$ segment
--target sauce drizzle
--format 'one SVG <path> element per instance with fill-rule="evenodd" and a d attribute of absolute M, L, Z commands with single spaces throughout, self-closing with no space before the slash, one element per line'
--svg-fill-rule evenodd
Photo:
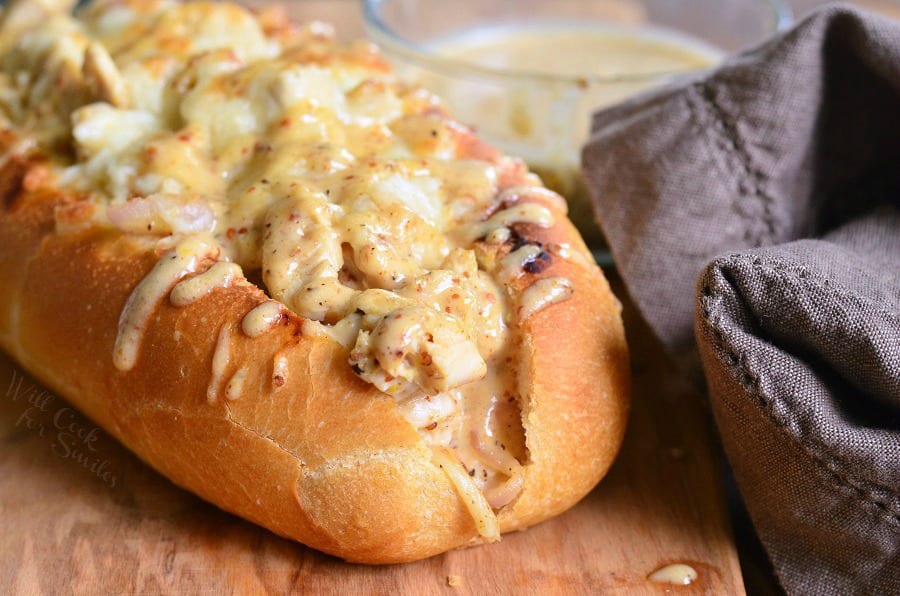
<path fill-rule="evenodd" d="M 232 401 L 238 399 L 242 393 L 243 387 L 247 377 L 248 371 L 247 366 L 243 366 L 237 370 L 227 384 L 225 390 L 225 398 Z"/>
<path fill-rule="evenodd" d="M 205 272 L 180 282 L 173 288 L 170 297 L 171 303 L 177 307 L 185 307 L 210 293 L 215 287 L 229 287 L 234 279 L 242 276 L 242 270 L 240 266 L 234 263 L 226 262 L 217 262 Z"/>
<path fill-rule="evenodd" d="M 136 363 L 141 341 L 152 313 L 173 284 L 187 275 L 196 271 L 203 260 L 213 256 L 216 252 L 210 244 L 203 240 L 195 237 L 188 237 L 163 255 L 148 275 L 138 284 L 129 297 L 119 319 L 118 332 L 113 355 L 114 366 L 121 371 L 131 370 Z"/>
<path fill-rule="evenodd" d="M 686 564 L 680 563 L 665 566 L 651 573 L 648 579 L 658 583 L 665 583 L 675 585 L 688 585 L 694 582 L 698 577 L 698 572 L 692 567 Z"/>
<path fill-rule="evenodd" d="M 282 303 L 275 301 L 269 300 L 260 304 L 247 313 L 242 320 L 241 327 L 244 333 L 251 338 L 256 338 L 262 336 L 273 328 L 281 319 L 284 315 Z"/>
<path fill-rule="evenodd" d="M 551 277 L 538 280 L 523 292 L 519 298 L 518 319 L 520 323 L 528 319 L 535 313 L 553 304 L 566 300 L 571 297 L 574 291 L 571 282 L 565 277 Z"/>

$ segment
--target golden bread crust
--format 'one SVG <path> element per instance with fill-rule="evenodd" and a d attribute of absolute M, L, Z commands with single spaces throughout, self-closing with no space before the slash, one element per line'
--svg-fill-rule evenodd
<path fill-rule="evenodd" d="M 504 531 L 530 526 L 568 509 L 592 489 L 609 470 L 623 438 L 630 405 L 630 375 L 628 353 L 621 317 L 621 308 L 601 270 L 594 266 L 580 266 L 574 261 L 557 259 L 539 275 L 529 277 L 524 283 L 531 284 L 541 278 L 560 276 L 569 279 L 575 291 L 569 299 L 536 312 L 524 322 L 519 377 L 520 391 L 523 398 L 523 421 L 530 458 L 522 494 L 498 516 Z M 529 229 L 529 236 L 546 244 L 565 242 L 580 237 L 568 219 L 560 218 L 552 229 Z"/>
<path fill-rule="evenodd" d="M 430 460 L 430 451 L 414 428 L 398 412 L 393 399 L 354 376 L 346 362 L 346 349 L 330 339 L 303 335 L 301 318 L 289 313 L 273 331 L 253 339 L 238 331 L 242 317 L 267 297 L 259 288 L 243 280 L 180 308 L 163 299 L 153 313 L 134 369 L 123 373 L 112 362 L 119 316 L 131 292 L 157 261 L 150 243 L 138 237 L 96 229 L 60 235 L 52 231 L 53 193 L 42 187 L 35 192 L 19 191 L 18 207 L 0 212 L 0 261 L 11 273 L 2 295 L 3 347 L 48 386 L 66 398 L 169 479 L 222 508 L 310 546 L 354 562 L 389 563 L 419 559 L 478 540 L 474 523 L 446 474 Z M 529 457 L 522 494 L 499 513 L 501 532 L 524 528 L 562 512 L 583 497 L 605 474 L 621 443 L 628 409 L 629 373 L 619 307 L 599 269 L 555 258 L 545 270 L 521 279 L 523 286 L 545 277 L 565 275 L 575 288 L 571 298 L 537 311 L 524 323 L 519 379 Z M 206 401 L 218 330 L 230 323 L 232 366 L 247 366 L 249 375 L 240 399 Z M 551 229 L 520 225 L 521 236 L 547 244 L 578 239 L 569 221 L 562 219 Z M 288 357 L 288 374 L 279 388 L 273 385 L 274 357 Z"/>
<path fill-rule="evenodd" d="M 436 97 L 398 81 L 371 44 L 338 45 L 319 25 L 299 26 L 227 3 L 96 2 L 70 15 L 70 3 L 14 0 L 0 27 L 0 271 L 0 347 L 172 481 L 225 509 L 292 539 L 351 561 L 389 563 L 418 559 L 538 523 L 571 507 L 605 475 L 622 441 L 629 402 L 628 359 L 618 302 L 567 216 L 565 203 L 515 158 L 505 156 L 452 119 Z"/>

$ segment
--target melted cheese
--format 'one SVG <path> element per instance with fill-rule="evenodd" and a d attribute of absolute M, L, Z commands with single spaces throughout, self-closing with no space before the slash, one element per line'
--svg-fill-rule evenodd
<path fill-rule="evenodd" d="M 260 337 L 274 327 L 281 319 L 283 315 L 283 307 L 280 303 L 270 300 L 262 303 L 255 307 L 245 315 L 242 321 L 241 328 L 246 335 L 252 338 Z"/>
<path fill-rule="evenodd" d="M 225 390 L 226 399 L 231 400 L 239 399 L 243 390 L 244 384 L 246 381 L 248 370 L 246 366 L 242 366 L 234 373 L 226 385 Z"/>
<path fill-rule="evenodd" d="M 566 300 L 573 295 L 573 287 L 567 278 L 552 277 L 538 280 L 523 292 L 519 298 L 519 305 L 517 310 L 518 320 L 521 324 L 535 313 L 555 303 Z"/>
<path fill-rule="evenodd" d="M 173 288 L 170 294 L 170 301 L 174 306 L 183 307 L 188 305 L 207 295 L 214 289 L 218 287 L 227 287 L 236 279 L 242 277 L 241 267 L 233 263 L 223 262 L 217 262 L 205 272 L 180 282 Z"/>
<path fill-rule="evenodd" d="M 150 317 L 160 302 L 176 282 L 190 273 L 195 272 L 203 260 L 215 256 L 214 248 L 206 242 L 195 237 L 189 237 L 174 248 L 164 253 L 152 270 L 138 285 L 130 296 L 124 308 L 119 321 L 119 328 L 113 355 L 114 365 L 120 370 L 127 371 L 134 367 L 136 363 L 143 335 L 149 323 Z"/>
<path fill-rule="evenodd" d="M 212 361 L 212 371 L 207 391 L 207 399 L 210 403 L 214 403 L 217 399 L 219 391 L 219 386 L 222 381 L 227 368 L 230 364 L 231 360 L 231 323 L 226 323 L 221 328 L 218 334 Z"/>
<path fill-rule="evenodd" d="M 270 298 L 246 314 L 240 328 L 250 338 L 263 336 L 281 322 L 285 307 L 304 318 L 302 333 L 334 340 L 346 349 L 348 364 L 363 379 L 397 400 L 400 411 L 422 434 L 470 508 L 484 537 L 498 534 L 493 511 L 514 499 L 522 483 L 521 464 L 528 459 L 520 417 L 512 357 L 516 343 L 511 329 L 536 311 L 570 295 L 565 279 L 543 280 L 522 293 L 520 279 L 536 259 L 550 258 L 532 243 L 510 252 L 503 247 L 520 237 L 510 229 L 520 224 L 549 228 L 566 205 L 515 160 L 506 158 L 447 117 L 439 101 L 425 91 L 399 84 L 371 44 L 336 45 L 322 26 L 301 27 L 227 3 L 176 3 L 169 0 L 97 0 L 70 17 L 71 2 L 12 1 L 0 21 L 0 122 L 30 146 L 52 157 L 52 167 L 65 191 L 88 198 L 89 208 L 59 210 L 59 233 L 93 224 L 156 238 L 160 250 L 169 249 L 132 294 L 122 314 L 113 360 L 121 371 L 133 368 L 151 315 L 168 291 L 172 305 L 183 307 L 250 274 L 262 279 Z M 221 328 L 213 355 L 208 400 L 242 395 L 248 371 L 239 367 L 225 383 L 231 364 L 231 326 Z M 273 363 L 272 390 L 287 382 L 287 358 L 281 354 Z M 557 249 L 556 256 L 581 252 Z M 447 452 L 463 463 L 448 463 Z"/>
<path fill-rule="evenodd" d="M 539 245 L 531 244 L 527 244 L 511 252 L 502 259 L 500 265 L 500 276 L 504 279 L 516 279 L 526 273 L 525 269 L 526 265 L 536 260 L 542 254 L 543 250 Z"/>
<path fill-rule="evenodd" d="M 474 240 L 492 233 L 499 229 L 508 227 L 517 223 L 530 223 L 545 228 L 553 225 L 554 219 L 552 212 L 547 208 L 537 203 L 525 202 L 502 210 L 492 216 L 486 221 L 469 227 L 470 240 Z"/>

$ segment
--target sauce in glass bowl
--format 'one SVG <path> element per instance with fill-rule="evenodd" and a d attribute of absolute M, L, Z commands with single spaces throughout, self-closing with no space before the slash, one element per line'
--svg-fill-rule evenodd
<path fill-rule="evenodd" d="M 419 73 L 419 80 L 442 96 L 465 121 L 477 123 L 479 132 L 505 152 L 522 157 L 547 185 L 569 199 L 571 217 L 590 245 L 602 244 L 602 236 L 593 215 L 580 175 L 580 148 L 587 139 L 592 112 L 660 84 L 678 74 L 710 68 L 722 59 L 724 52 L 699 39 L 661 27 L 547 22 L 522 26 L 498 26 L 478 28 L 428 43 L 429 50 L 440 57 L 522 77 L 507 80 L 503 88 L 488 83 L 461 86 L 441 73 Z M 575 80 L 574 84 L 560 84 L 558 76 Z"/>

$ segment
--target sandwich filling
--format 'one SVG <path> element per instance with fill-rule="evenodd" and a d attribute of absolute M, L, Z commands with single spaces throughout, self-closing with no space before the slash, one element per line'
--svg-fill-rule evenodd
<path fill-rule="evenodd" d="M 469 499 L 483 536 L 496 535 L 491 512 L 510 503 L 519 492 L 528 458 L 516 371 L 517 331 L 532 314 L 571 295 L 572 285 L 565 278 L 544 278 L 522 291 L 518 281 L 552 257 L 569 258 L 580 249 L 523 242 L 516 226 L 550 227 L 566 206 L 517 160 L 503 156 L 448 117 L 439 100 L 421 89 L 399 83 L 373 47 L 366 43 L 338 45 L 325 24 L 294 25 L 278 7 L 255 12 L 228 3 L 178 3 L 167 0 L 98 0 L 74 12 L 72 0 L 11 1 L 0 18 L 0 123 L 8 140 L 3 162 L 39 152 L 64 191 L 81 199 L 57 209 L 57 232 L 68 233 L 99 225 L 155 240 L 160 261 L 134 291 L 122 315 L 113 362 L 127 372 L 139 360 L 142 333 L 161 299 L 182 307 L 245 275 L 257 281 L 271 299 L 248 313 L 238 328 L 252 338 L 266 333 L 286 308 L 304 319 L 304 333 L 330 338 L 346 348 L 347 365 L 361 378 L 395 400 L 400 411 L 435 450 L 435 460 Z M 242 376 L 226 386 L 226 398 L 240 396 Z M 212 366 L 228 350 L 221 331 Z M 222 397 L 211 385 L 210 402 Z"/>

